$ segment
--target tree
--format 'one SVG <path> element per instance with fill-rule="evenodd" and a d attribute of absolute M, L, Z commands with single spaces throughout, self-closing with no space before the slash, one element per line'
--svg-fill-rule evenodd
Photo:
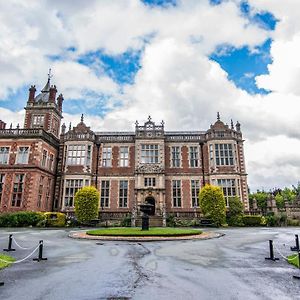
<path fill-rule="evenodd" d="M 77 218 L 80 223 L 85 223 L 97 218 L 98 216 L 99 206 L 99 202 L 100 194 L 95 187 L 87 186 L 77 191 L 75 195 L 75 214 Z"/>
<path fill-rule="evenodd" d="M 257 192 L 249 195 L 250 202 L 252 202 L 255 197 L 257 204 L 258 208 L 260 208 L 262 212 L 265 212 L 267 208 L 267 200 L 269 197 L 269 193 L 263 191 L 259 191 L 259 189 Z"/>
<path fill-rule="evenodd" d="M 277 195 L 276 193 L 275 199 L 277 208 L 284 208 L 285 203 L 284 202 L 284 198 L 279 192 Z"/>
<path fill-rule="evenodd" d="M 227 215 L 227 220 L 229 225 L 236 226 L 243 226 L 243 218 L 244 206 L 241 200 L 237 197 L 232 197 L 234 198 L 229 198 L 229 209 Z"/>
<path fill-rule="evenodd" d="M 204 215 L 211 218 L 216 226 L 220 226 L 226 223 L 226 206 L 224 196 L 222 191 L 220 187 L 208 185 L 205 185 L 201 190 L 199 194 L 199 200 L 201 209 Z"/>

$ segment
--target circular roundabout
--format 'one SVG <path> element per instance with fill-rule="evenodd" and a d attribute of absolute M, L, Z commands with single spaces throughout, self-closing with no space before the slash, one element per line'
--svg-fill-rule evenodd
<path fill-rule="evenodd" d="M 142 230 L 139 228 L 123 228 L 119 227 L 115 228 L 106 228 L 93 230 L 70 232 L 69 237 L 77 239 L 99 240 L 108 241 L 161 241 L 184 240 L 204 240 L 213 238 L 217 238 L 223 236 L 223 234 L 218 233 L 210 231 L 208 232 L 204 232 L 198 229 L 182 228 L 173 228 L 163 227 L 165 228 L 155 227 L 151 228 L 148 230 Z"/>

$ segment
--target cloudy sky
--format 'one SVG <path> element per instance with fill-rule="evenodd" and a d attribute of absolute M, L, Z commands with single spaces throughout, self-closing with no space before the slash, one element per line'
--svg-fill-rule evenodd
<path fill-rule="evenodd" d="M 135 120 L 144 121 L 150 113 L 155 121 L 165 120 L 167 130 L 185 129 L 206 130 L 216 119 L 216 112 L 220 112 L 222 120 L 227 124 L 232 119 L 241 123 L 245 144 L 247 170 L 251 190 L 288 186 L 296 184 L 300 179 L 300 0 L 294 0 L 209 0 L 114 0 L 63 0 L 16 0 L 0 2 L 0 118 L 10 124 L 23 124 L 24 108 L 29 86 L 34 83 L 39 91 L 47 81 L 48 68 L 52 69 L 52 81 L 64 95 L 64 122 L 75 124 L 79 122 L 81 113 L 85 113 L 85 122 L 96 130 L 132 130 Z"/>

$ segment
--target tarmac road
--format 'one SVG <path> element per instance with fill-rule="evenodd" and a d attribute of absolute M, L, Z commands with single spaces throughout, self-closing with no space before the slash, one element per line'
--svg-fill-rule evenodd
<path fill-rule="evenodd" d="M 103 242 L 80 240 L 68 238 L 69 230 L 44 230 L 30 229 L 0 229 L 0 249 L 7 248 L 7 233 L 12 233 L 19 244 L 24 247 L 31 247 L 38 244 L 39 240 L 44 239 L 44 255 L 49 260 L 36 263 L 30 259 L 0 271 L 0 280 L 6 283 L 0 289 L 0 300 L 17 300 L 81 299 L 85 300 L 98 299 L 185 299 L 281 299 L 300 299 L 300 280 L 292 279 L 292 275 L 300 275 L 300 270 L 290 265 L 283 258 L 276 262 L 268 261 L 264 259 L 268 254 L 268 240 L 273 239 L 276 246 L 284 255 L 291 254 L 289 248 L 295 244 L 294 234 L 300 234 L 300 228 L 251 228 L 229 229 L 213 229 L 226 235 L 220 238 L 208 240 L 149 242 L 140 243 L 130 242 Z M 31 251 L 16 248 L 17 251 L 9 253 L 18 259 L 25 257 Z"/>

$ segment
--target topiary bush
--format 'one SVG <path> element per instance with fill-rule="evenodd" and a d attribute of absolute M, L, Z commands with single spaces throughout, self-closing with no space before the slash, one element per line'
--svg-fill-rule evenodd
<path fill-rule="evenodd" d="M 211 218 L 216 227 L 226 224 L 226 206 L 224 196 L 222 191 L 220 187 L 208 185 L 205 185 L 201 190 L 199 194 L 199 199 L 201 210 L 205 216 L 205 217 L 210 218 Z"/>
<path fill-rule="evenodd" d="M 37 212 L 23 211 L 18 211 L 20 212 L 6 213 L 0 214 L 0 227 L 18 227 L 35 226 L 40 222 L 42 221 L 44 217 L 41 213 Z"/>
<path fill-rule="evenodd" d="M 96 188 L 90 186 L 86 186 L 76 192 L 75 197 L 75 213 L 77 220 L 81 223 L 88 223 L 92 220 L 98 218 L 99 204 L 100 194 Z"/>
<path fill-rule="evenodd" d="M 44 213 L 45 222 L 45 226 L 54 227 L 64 227 L 66 224 L 66 216 L 64 213 L 56 212 L 48 212 Z"/>
<path fill-rule="evenodd" d="M 244 215 L 243 218 L 243 222 L 245 225 L 246 226 L 259 226 L 264 225 L 264 220 L 263 216 L 259 215 Z"/>

